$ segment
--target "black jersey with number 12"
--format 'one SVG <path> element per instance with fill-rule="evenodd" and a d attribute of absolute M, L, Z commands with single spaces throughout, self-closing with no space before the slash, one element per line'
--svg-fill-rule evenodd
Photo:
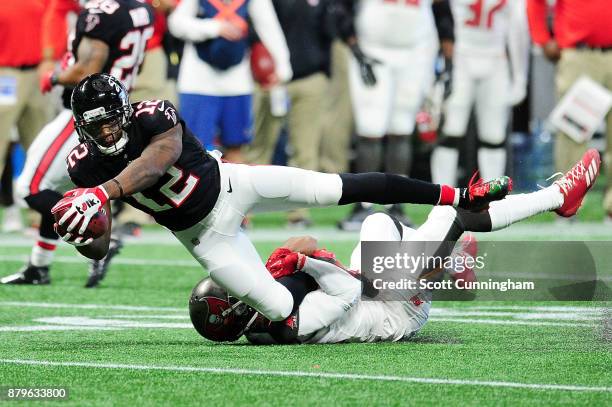
<path fill-rule="evenodd" d="M 104 155 L 87 143 L 83 143 L 74 148 L 67 157 L 68 172 L 73 182 L 79 187 L 95 187 L 115 177 L 128 166 L 130 162 L 138 158 L 151 141 L 152 137 L 163 133 L 180 123 L 183 130 L 181 156 L 155 184 L 138 193 L 123 198 L 122 200 L 154 217 L 156 222 L 173 231 L 184 230 L 196 224 L 210 212 L 216 203 L 220 190 L 220 174 L 217 160 L 205 151 L 201 144 L 186 126 L 171 103 L 165 100 L 135 102 L 132 106 L 133 111 L 127 131 L 129 139 L 125 150 L 118 155 Z"/>

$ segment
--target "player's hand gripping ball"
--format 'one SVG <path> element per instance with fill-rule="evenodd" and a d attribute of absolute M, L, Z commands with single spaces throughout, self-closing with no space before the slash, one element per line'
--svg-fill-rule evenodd
<path fill-rule="evenodd" d="M 58 223 L 72 206 L 62 200 L 51 210 L 55 221 L 54 228 L 56 232 L 66 242 L 76 246 L 89 244 L 93 240 L 102 236 L 106 233 L 109 227 L 109 219 L 105 209 L 101 207 L 91 218 L 83 233 L 79 234 L 79 228 L 75 227 L 72 231 L 68 231 L 68 227 L 71 223 L 72 217 L 62 224 Z"/>

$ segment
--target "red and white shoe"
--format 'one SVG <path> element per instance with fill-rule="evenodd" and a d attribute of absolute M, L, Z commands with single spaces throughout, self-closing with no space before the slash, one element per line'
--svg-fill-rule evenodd
<path fill-rule="evenodd" d="M 564 198 L 564 202 L 561 207 L 555 210 L 557 214 L 563 217 L 571 217 L 578 211 L 587 192 L 594 184 L 599 174 L 599 170 L 601 161 L 599 152 L 595 149 L 589 149 L 577 163 L 562 177 L 554 182 L 559 188 Z"/>
<path fill-rule="evenodd" d="M 457 262 L 457 265 L 461 264 L 461 267 L 456 267 L 455 270 L 448 270 L 450 276 L 454 281 L 461 280 L 465 282 L 473 282 L 477 280 L 473 267 L 467 267 L 466 264 L 473 265 L 474 261 L 465 262 L 465 258 L 470 258 L 475 259 L 478 251 L 478 244 L 474 235 L 470 233 L 465 233 L 460 241 L 458 241 L 453 251 L 452 256 L 456 258 L 459 257 L 463 257 L 464 259 L 461 263 Z"/>

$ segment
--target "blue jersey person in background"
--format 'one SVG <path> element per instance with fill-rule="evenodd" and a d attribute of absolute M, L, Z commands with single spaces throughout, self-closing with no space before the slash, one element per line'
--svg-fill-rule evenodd
<path fill-rule="evenodd" d="M 169 29 L 176 36 L 186 41 L 185 49 L 178 78 L 179 106 L 183 118 L 207 149 L 222 147 L 226 160 L 234 162 L 242 162 L 241 147 L 251 142 L 253 122 L 252 104 L 253 82 L 249 64 L 250 46 L 248 39 L 249 24 L 253 23 L 253 28 L 274 59 L 276 82 L 288 82 L 292 74 L 286 42 L 270 0 L 183 0 L 169 18 Z"/>

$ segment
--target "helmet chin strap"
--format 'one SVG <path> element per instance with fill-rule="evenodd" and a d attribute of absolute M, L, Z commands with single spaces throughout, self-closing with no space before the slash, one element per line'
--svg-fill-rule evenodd
<path fill-rule="evenodd" d="M 122 152 L 125 148 L 128 142 L 129 138 L 126 132 L 124 130 L 120 139 L 115 142 L 112 146 L 108 147 L 104 147 L 97 143 L 96 142 L 97 147 L 102 154 L 107 155 L 116 155 Z"/>

